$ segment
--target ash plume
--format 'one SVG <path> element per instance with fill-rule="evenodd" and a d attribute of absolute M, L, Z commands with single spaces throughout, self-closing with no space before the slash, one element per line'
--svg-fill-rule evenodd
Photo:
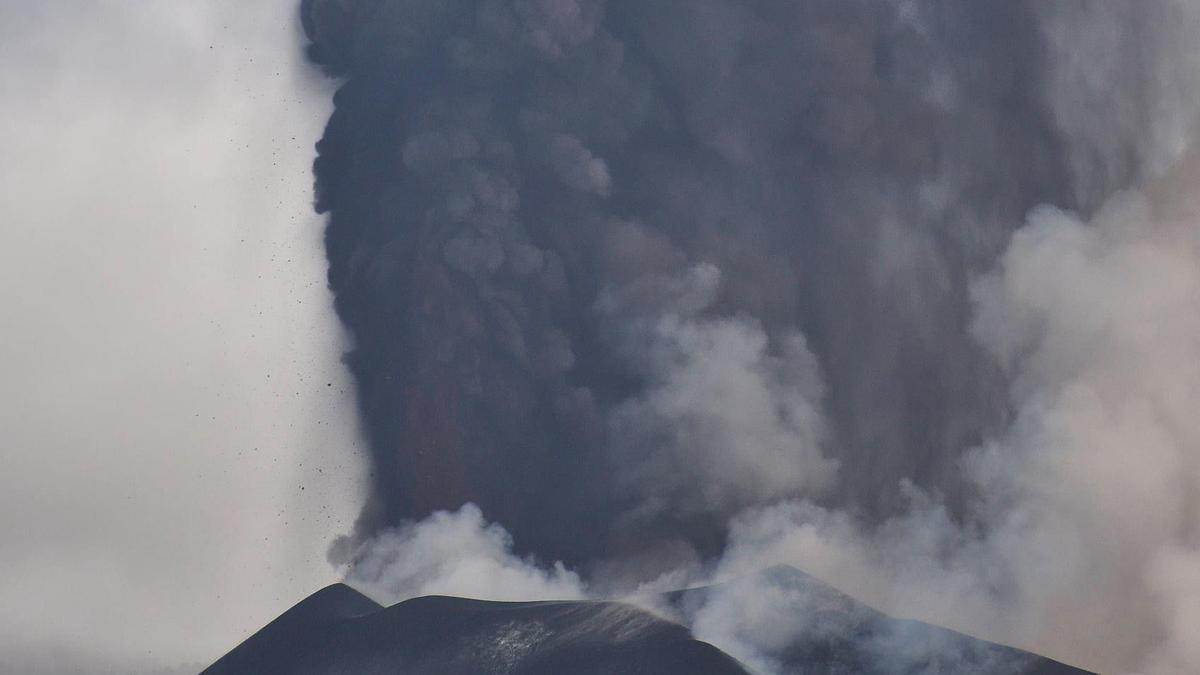
<path fill-rule="evenodd" d="M 379 568 L 400 542 L 443 542 L 442 533 L 534 586 L 602 591 L 655 582 L 732 574 L 779 562 L 797 564 L 887 608 L 1105 667 L 1165 672 L 1200 661 L 1181 636 L 1193 627 L 1197 437 L 1184 415 L 1200 375 L 1171 365 L 1195 360 L 1194 214 L 1187 162 L 1200 91 L 1190 39 L 1200 13 L 1194 2 L 957 2 L 933 0 L 304 0 L 301 9 L 312 61 L 341 81 L 315 166 L 318 211 L 328 213 L 329 282 L 355 347 L 347 354 L 371 451 L 372 487 L 355 532 L 334 545 L 333 560 L 376 567 L 361 581 L 409 594 L 455 574 L 424 559 Z M 1116 506 L 1122 493 L 1147 497 L 1142 510 Z M 561 560 L 579 573 L 536 565 Z"/>
<path fill-rule="evenodd" d="M 957 499 L 954 457 L 1004 421 L 1004 375 L 968 335 L 967 276 L 995 256 L 1025 211 L 1039 202 L 1072 203 L 1061 139 L 1041 92 L 1045 50 L 1033 12 L 1021 3 L 961 7 L 954 3 L 720 2 L 308 2 L 302 7 L 313 59 L 344 79 L 317 159 L 318 208 L 331 214 L 326 238 L 337 308 L 357 342 L 349 357 L 373 451 L 375 485 L 363 532 L 471 501 L 511 529 L 521 547 L 578 562 L 622 548 L 620 531 L 682 539 L 706 555 L 721 550 L 725 520 L 742 508 L 783 496 L 810 496 L 884 515 L 898 507 L 897 479 L 906 478 Z M 657 493 L 662 486 L 716 496 L 696 504 Z M 729 357 L 740 362 L 740 373 L 700 373 Z M 701 460 L 681 463 L 679 454 L 708 443 Z M 786 469 L 758 475 L 764 458 Z M 573 536 L 583 522 L 594 537 Z M 762 493 L 760 478 L 779 479 Z"/>

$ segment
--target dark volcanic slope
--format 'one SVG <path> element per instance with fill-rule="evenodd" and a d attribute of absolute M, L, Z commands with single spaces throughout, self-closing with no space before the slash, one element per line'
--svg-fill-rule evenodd
<path fill-rule="evenodd" d="M 736 660 L 710 645 L 693 638 L 684 626 L 660 619 L 627 604 L 612 602 L 557 602 L 503 603 L 434 596 L 406 601 L 385 609 L 343 584 L 328 587 L 302 601 L 207 669 L 203 675 L 343 674 L 402 673 L 407 675 L 466 674 L 534 675 L 747 674 Z M 758 646 L 761 659 L 780 673 L 812 675 L 925 675 L 959 673 L 986 675 L 1088 675 L 1084 671 L 1035 655 L 920 622 L 889 617 L 792 568 L 779 567 L 740 581 L 666 594 L 665 599 L 683 624 L 694 624 L 705 606 L 740 628 L 740 642 Z"/>
<path fill-rule="evenodd" d="M 418 675 L 504 674 L 508 675 L 693 674 L 700 673 L 746 675 L 737 662 L 710 645 L 693 639 L 686 629 L 625 604 L 602 602 L 499 603 L 435 596 L 411 600 L 384 609 L 342 584 L 320 591 L 294 607 L 207 669 L 203 675 L 344 674 L 400 673 Z"/>
<path fill-rule="evenodd" d="M 1088 672 L 1046 658 L 917 621 L 892 618 L 861 603 L 795 568 L 779 566 L 752 577 L 720 585 L 691 589 L 668 594 L 665 598 L 683 623 L 694 624 L 702 608 L 719 608 L 726 620 L 734 620 L 744 642 L 760 647 L 761 655 L 782 673 L 812 675 L 913 675 L 970 673 L 980 675 L 1084 675 Z M 755 607 L 743 607 L 742 599 L 752 597 L 760 600 Z M 767 640 L 755 632 L 770 632 Z M 771 598 L 765 607 L 761 599 Z"/>

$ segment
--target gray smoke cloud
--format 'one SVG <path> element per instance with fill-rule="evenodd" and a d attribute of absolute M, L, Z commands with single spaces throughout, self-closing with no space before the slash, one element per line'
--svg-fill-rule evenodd
<path fill-rule="evenodd" d="M 1171 0 L 1108 3 L 776 2 L 769 0 L 346 2 L 311 0 L 303 8 L 313 59 L 344 78 L 317 165 L 319 208 L 330 213 L 327 246 L 339 312 L 357 341 L 350 357 L 372 446 L 375 487 L 355 533 L 334 548 L 359 583 L 390 579 L 393 599 L 439 587 L 491 592 L 399 549 L 457 521 L 455 544 L 538 583 L 598 594 L 742 577 L 779 562 L 797 566 L 886 611 L 920 618 L 1108 672 L 1174 673 L 1196 671 L 1197 595 L 1197 432 L 1188 414 L 1197 404 L 1197 215 L 1191 147 L 1198 103 L 1195 3 Z M 766 673 L 776 671 L 777 630 L 790 603 L 769 587 L 699 609 L 693 630 Z"/>
<path fill-rule="evenodd" d="M 1197 625 L 1196 450 L 1200 431 L 1190 413 L 1196 396 L 1195 352 L 1200 291 L 1196 173 L 1193 159 L 1146 192 L 1118 194 L 1089 223 L 1053 207 L 1036 210 L 992 272 L 975 282 L 976 333 L 1011 374 L 1015 420 L 1006 433 L 966 455 L 965 479 L 979 486 L 975 528 L 958 525 L 941 506 L 918 499 L 911 511 L 870 530 L 841 513 L 802 503 L 784 504 L 738 517 L 721 574 L 735 577 L 780 561 L 798 566 L 853 592 L 877 607 L 958 628 L 1108 672 L 1179 673 L 1198 667 L 1193 639 Z"/>
<path fill-rule="evenodd" d="M 514 554 L 512 537 L 501 525 L 486 522 L 477 506 L 469 504 L 454 512 L 439 512 L 420 522 L 384 532 L 368 542 L 354 555 L 355 563 L 347 578 L 359 589 L 390 604 L 403 600 L 430 595 L 447 595 L 497 601 L 563 600 L 584 598 L 586 591 L 578 575 L 568 570 L 559 562 L 547 567 L 540 566 L 537 561 Z"/>
<path fill-rule="evenodd" d="M 1043 93 L 1044 41 L 1033 13 L 1022 4 L 965 7 L 944 3 L 663 2 L 650 7 L 628 2 L 312 2 L 301 7 L 315 62 L 344 77 L 317 159 L 318 209 L 331 213 L 326 242 L 338 311 L 356 341 L 349 359 L 371 445 L 374 488 L 355 535 L 335 548 L 340 556 L 380 529 L 472 501 L 511 530 L 520 550 L 596 567 L 657 545 L 706 557 L 721 552 L 728 518 L 776 499 L 804 497 L 885 517 L 902 507 L 901 479 L 944 494 L 961 510 L 968 500 L 954 465 L 960 453 L 1006 420 L 1003 372 L 969 335 L 967 278 L 993 259 L 1025 211 L 1043 200 L 1072 202 L 1066 152 Z"/>

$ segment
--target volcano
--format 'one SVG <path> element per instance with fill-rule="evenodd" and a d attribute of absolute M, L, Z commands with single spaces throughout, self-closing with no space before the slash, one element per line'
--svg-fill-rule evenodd
<path fill-rule="evenodd" d="M 421 597 L 384 608 L 348 587 L 340 584 L 325 588 L 301 602 L 207 669 L 205 675 L 301 673 L 314 675 L 392 673 L 430 675 L 484 673 L 511 675 L 637 673 L 737 675 L 747 673 L 736 661 L 709 644 L 695 640 L 684 626 L 655 617 L 628 604 L 612 602 L 492 602 L 440 596 Z"/>
<path fill-rule="evenodd" d="M 737 614 L 738 600 L 753 584 L 769 586 L 778 600 L 770 630 L 784 638 L 762 656 L 782 673 L 910 675 L 969 672 L 990 675 L 1088 675 L 1085 671 L 1033 654 L 913 620 L 892 618 L 791 567 L 779 567 L 730 583 L 676 591 L 651 600 L 667 614 L 666 618 L 623 602 L 583 601 L 497 602 L 440 596 L 417 597 L 386 608 L 344 584 L 334 584 L 304 599 L 209 667 L 201 675 L 346 674 L 400 673 L 416 675 L 485 674 L 510 675 L 692 674 L 745 675 L 755 671 L 712 645 L 695 638 L 689 626 L 717 602 Z M 762 626 L 748 620 L 745 630 L 762 630 Z"/>

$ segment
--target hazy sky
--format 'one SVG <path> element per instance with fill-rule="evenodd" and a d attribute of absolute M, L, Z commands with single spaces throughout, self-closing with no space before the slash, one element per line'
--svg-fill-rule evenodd
<path fill-rule="evenodd" d="M 336 577 L 324 557 L 327 542 L 348 527 L 358 505 L 355 425 L 345 402 L 351 391 L 338 360 L 344 338 L 329 307 L 319 219 L 311 210 L 311 148 L 328 114 L 331 85 L 304 66 L 292 0 L 155 2 L 0 2 L 0 313 L 0 571 L 0 670 L 115 672 L 210 661 L 304 595 Z"/>

